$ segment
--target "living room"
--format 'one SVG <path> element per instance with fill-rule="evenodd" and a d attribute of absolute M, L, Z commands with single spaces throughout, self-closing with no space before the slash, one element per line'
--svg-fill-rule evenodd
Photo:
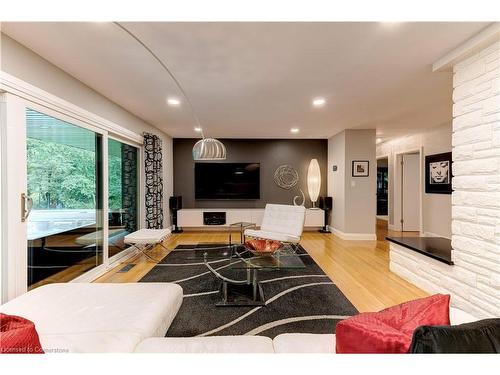
<path fill-rule="evenodd" d="M 285 16 L 272 22 L 230 13 L 223 23 L 219 16 L 170 19 L 122 16 L 99 6 L 94 17 L 77 18 L 61 11 L 59 22 L 34 14 L 28 21 L 14 12 L 0 23 L 1 223 L 0 291 L 1 352 L 35 354 L 98 353 L 136 353 L 133 360 L 160 363 L 139 354 L 251 354 L 260 360 L 270 353 L 289 354 L 268 360 L 271 366 L 284 361 L 293 368 L 294 354 L 323 354 L 316 365 L 325 365 L 343 353 L 465 353 L 478 366 L 499 364 L 475 359 L 471 354 L 500 352 L 500 205 L 500 148 L 499 137 L 500 23 L 490 14 L 467 17 L 468 10 L 450 20 L 439 12 L 430 20 L 375 11 L 370 18 L 323 19 L 321 12 L 310 20 Z M 407 355 L 406 365 L 420 361 L 439 366 L 439 359 Z M 223 357 L 233 364 L 251 357 Z M 369 370 L 370 356 L 363 356 L 362 366 Z"/>

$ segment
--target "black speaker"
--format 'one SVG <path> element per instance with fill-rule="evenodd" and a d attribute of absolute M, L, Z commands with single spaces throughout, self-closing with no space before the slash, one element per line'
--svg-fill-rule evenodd
<path fill-rule="evenodd" d="M 320 197 L 319 207 L 324 210 L 332 210 L 333 206 L 333 201 L 332 197 Z"/>
<path fill-rule="evenodd" d="M 171 196 L 169 199 L 169 208 L 174 211 L 176 211 L 182 209 L 182 196 Z"/>
<path fill-rule="evenodd" d="M 169 207 L 171 211 L 171 221 L 174 228 L 171 233 L 180 233 L 184 231 L 182 229 L 178 227 L 177 216 L 177 211 L 181 209 L 182 209 L 182 196 L 171 196 L 169 199 Z"/>
<path fill-rule="evenodd" d="M 324 210 L 324 214 L 325 218 L 324 219 L 324 223 L 325 223 L 323 228 L 319 230 L 319 232 L 324 233 L 331 233 L 328 227 L 328 225 L 330 217 L 330 212 L 333 208 L 333 201 L 332 197 L 320 197 L 319 206 L 320 208 Z"/>

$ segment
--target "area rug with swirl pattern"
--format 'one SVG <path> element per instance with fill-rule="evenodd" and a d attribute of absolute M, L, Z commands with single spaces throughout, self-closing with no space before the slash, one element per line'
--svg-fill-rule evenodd
<path fill-rule="evenodd" d="M 165 336 L 172 337 L 211 336 L 230 335 L 260 335 L 272 338 L 281 333 L 334 333 L 337 322 L 358 312 L 354 306 L 313 260 L 301 246 L 296 251 L 306 268 L 268 271 L 259 271 L 259 278 L 266 300 L 265 306 L 245 306 L 219 307 L 215 304 L 221 300 L 220 289 L 221 282 L 210 272 L 204 263 L 202 254 L 210 253 L 209 262 L 216 270 L 219 264 L 224 264 L 226 257 L 220 250 L 223 244 L 198 244 L 196 245 L 179 245 L 156 265 L 140 282 L 173 282 L 182 286 L 184 294 L 183 304 Z"/>

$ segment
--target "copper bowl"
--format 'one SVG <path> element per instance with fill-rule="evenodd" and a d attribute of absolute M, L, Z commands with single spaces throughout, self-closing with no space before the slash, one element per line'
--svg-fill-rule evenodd
<path fill-rule="evenodd" d="M 278 241 L 262 239 L 255 239 L 253 240 L 249 240 L 245 242 L 245 247 L 253 254 L 259 256 L 267 256 L 265 255 L 271 256 L 282 247 L 282 243 Z"/>

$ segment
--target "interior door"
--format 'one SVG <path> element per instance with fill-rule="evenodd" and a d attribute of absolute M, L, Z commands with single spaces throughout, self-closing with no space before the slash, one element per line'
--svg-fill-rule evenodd
<path fill-rule="evenodd" d="M 420 181 L 420 157 L 419 153 L 414 153 L 410 154 L 404 154 L 402 157 L 402 206 L 402 231 L 420 231 L 420 190 L 421 186 Z"/>

